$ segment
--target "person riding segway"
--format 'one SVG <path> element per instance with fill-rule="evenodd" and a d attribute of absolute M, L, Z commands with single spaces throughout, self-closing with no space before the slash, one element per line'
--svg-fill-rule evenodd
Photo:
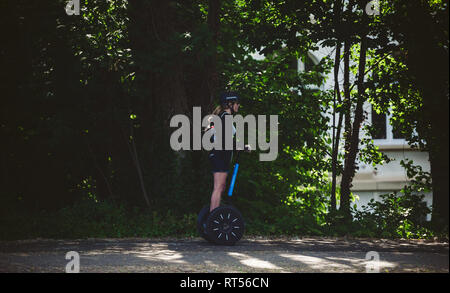
<path fill-rule="evenodd" d="M 222 150 L 210 150 L 209 157 L 214 180 L 214 186 L 210 203 L 201 210 L 198 216 L 197 229 L 200 235 L 205 239 L 215 244 L 228 245 L 233 245 L 240 240 L 244 233 L 245 225 L 242 215 L 236 208 L 231 205 L 220 205 L 222 193 L 225 191 L 227 177 L 233 153 L 236 152 L 236 160 L 228 194 L 231 200 L 239 166 L 238 160 L 239 152 L 235 147 L 236 143 L 234 138 L 236 131 L 233 125 L 233 150 L 225 150 L 225 137 L 222 137 Z M 220 105 L 211 113 L 220 117 L 222 124 L 222 135 L 225 134 L 225 119 L 226 115 L 232 115 L 238 112 L 240 104 L 239 96 L 233 92 L 221 93 L 220 100 Z M 250 151 L 249 145 L 243 150 Z M 209 128 L 214 128 L 213 122 Z"/>

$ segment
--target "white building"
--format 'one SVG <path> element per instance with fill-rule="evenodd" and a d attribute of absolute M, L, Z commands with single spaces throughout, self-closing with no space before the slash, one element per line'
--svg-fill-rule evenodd
<path fill-rule="evenodd" d="M 371 199 L 380 200 L 379 195 L 401 190 L 409 181 L 406 174 L 406 170 L 399 164 L 401 160 L 412 159 L 415 165 L 420 165 L 424 171 L 430 172 L 430 164 L 428 158 L 428 153 L 419 151 L 410 147 L 405 139 L 396 136 L 392 126 L 389 122 L 391 116 L 387 115 L 380 115 L 375 112 L 372 113 L 372 107 L 370 103 L 366 102 L 363 107 L 368 114 L 368 119 L 362 123 L 376 123 L 377 127 L 380 131 L 374 139 L 374 144 L 393 161 L 383 165 L 377 166 L 376 170 L 370 165 L 359 162 L 359 169 L 355 175 L 353 182 L 352 193 L 360 197 L 356 202 L 358 208 L 368 203 Z M 327 48 L 323 47 L 317 51 L 308 53 L 310 60 L 316 64 L 326 56 L 330 56 L 334 59 L 334 48 Z M 328 90 L 334 88 L 334 75 L 332 71 L 327 78 L 325 83 L 321 86 L 320 90 Z M 432 193 L 427 193 L 424 200 L 431 209 L 432 203 Z M 305 64 L 299 59 L 298 64 L 299 71 L 305 70 Z M 343 65 L 341 62 L 341 75 L 342 80 L 339 81 L 342 89 L 343 77 Z M 361 127 L 360 138 L 366 135 Z M 427 221 L 431 219 L 431 215 L 428 215 Z M 332 129 L 332 124 L 329 128 Z"/>
<path fill-rule="evenodd" d="M 430 172 L 430 165 L 427 152 L 423 152 L 416 149 L 412 149 L 404 138 L 397 137 L 390 122 L 390 115 L 378 115 L 376 112 L 372 113 L 372 106 L 368 101 L 363 106 L 364 111 L 368 113 L 368 119 L 363 122 L 363 126 L 367 124 L 377 123 L 378 127 L 380 131 L 374 141 L 374 145 L 391 159 L 389 163 L 377 166 L 376 169 L 370 165 L 359 162 L 359 167 L 353 179 L 351 191 L 358 199 L 352 205 L 356 203 L 358 209 L 368 204 L 371 199 L 380 200 L 380 195 L 395 191 L 399 191 L 410 181 L 407 177 L 406 170 L 400 165 L 400 161 L 408 159 L 413 160 L 414 165 L 420 165 L 425 172 Z M 322 47 L 318 50 L 313 52 L 308 52 L 309 61 L 315 64 L 327 56 L 329 56 L 334 59 L 334 48 L 326 47 Z M 319 90 L 327 90 L 334 89 L 334 74 L 332 70 Z M 430 209 L 432 205 L 432 192 L 425 194 L 424 200 Z M 309 66 L 299 59 L 297 65 L 299 72 L 303 71 Z M 343 62 L 341 62 L 340 75 L 340 88 L 343 89 Z M 256 59 L 260 60 L 266 58 L 258 53 L 251 55 Z M 362 127 L 360 133 L 360 138 L 366 136 Z M 355 83 L 354 76 L 350 76 L 350 84 Z M 332 119 L 330 119 L 330 137 L 332 129 Z M 337 178 L 337 185 L 339 188 L 341 178 Z M 343 139 L 341 136 L 341 150 L 343 150 Z M 431 214 L 429 214 L 426 219 L 431 221 Z"/>

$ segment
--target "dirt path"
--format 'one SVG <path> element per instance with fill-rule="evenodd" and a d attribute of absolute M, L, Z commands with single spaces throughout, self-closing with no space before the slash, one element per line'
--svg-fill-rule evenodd
<path fill-rule="evenodd" d="M 192 239 L 99 239 L 77 240 L 46 240 L 4 241 L 0 242 L 0 272 L 64 272 L 70 259 L 66 259 L 67 252 L 74 251 L 79 255 L 79 269 L 81 273 L 86 272 L 228 272 L 346 272 L 364 272 L 378 270 L 382 272 L 449 272 L 449 242 L 370 240 L 359 239 L 355 240 L 323 238 L 282 239 L 247 238 L 232 247 L 214 246 L 199 238 Z M 366 254 L 372 250 L 374 256 L 379 258 L 379 262 Z"/>

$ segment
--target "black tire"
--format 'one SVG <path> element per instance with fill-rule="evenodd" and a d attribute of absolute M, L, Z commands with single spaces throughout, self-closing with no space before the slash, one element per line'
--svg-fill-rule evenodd
<path fill-rule="evenodd" d="M 212 242 L 211 240 L 206 233 L 206 224 L 207 218 L 208 220 L 210 206 L 209 205 L 205 205 L 201 210 L 198 215 L 197 222 L 197 231 L 200 236 L 206 240 L 210 242 Z"/>
<path fill-rule="evenodd" d="M 231 206 L 220 206 L 211 212 L 207 220 L 206 225 L 206 233 L 213 243 L 221 245 L 233 245 L 242 238 L 245 231 L 245 224 L 242 216 L 240 212 L 235 208 Z"/>

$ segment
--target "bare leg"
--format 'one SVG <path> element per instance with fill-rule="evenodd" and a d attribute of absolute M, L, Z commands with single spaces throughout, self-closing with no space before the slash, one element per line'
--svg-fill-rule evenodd
<path fill-rule="evenodd" d="M 214 173 L 214 187 L 211 198 L 210 211 L 210 212 L 214 210 L 215 208 L 219 207 L 221 199 L 221 195 L 225 189 L 227 174 L 226 172 L 218 172 Z"/>

